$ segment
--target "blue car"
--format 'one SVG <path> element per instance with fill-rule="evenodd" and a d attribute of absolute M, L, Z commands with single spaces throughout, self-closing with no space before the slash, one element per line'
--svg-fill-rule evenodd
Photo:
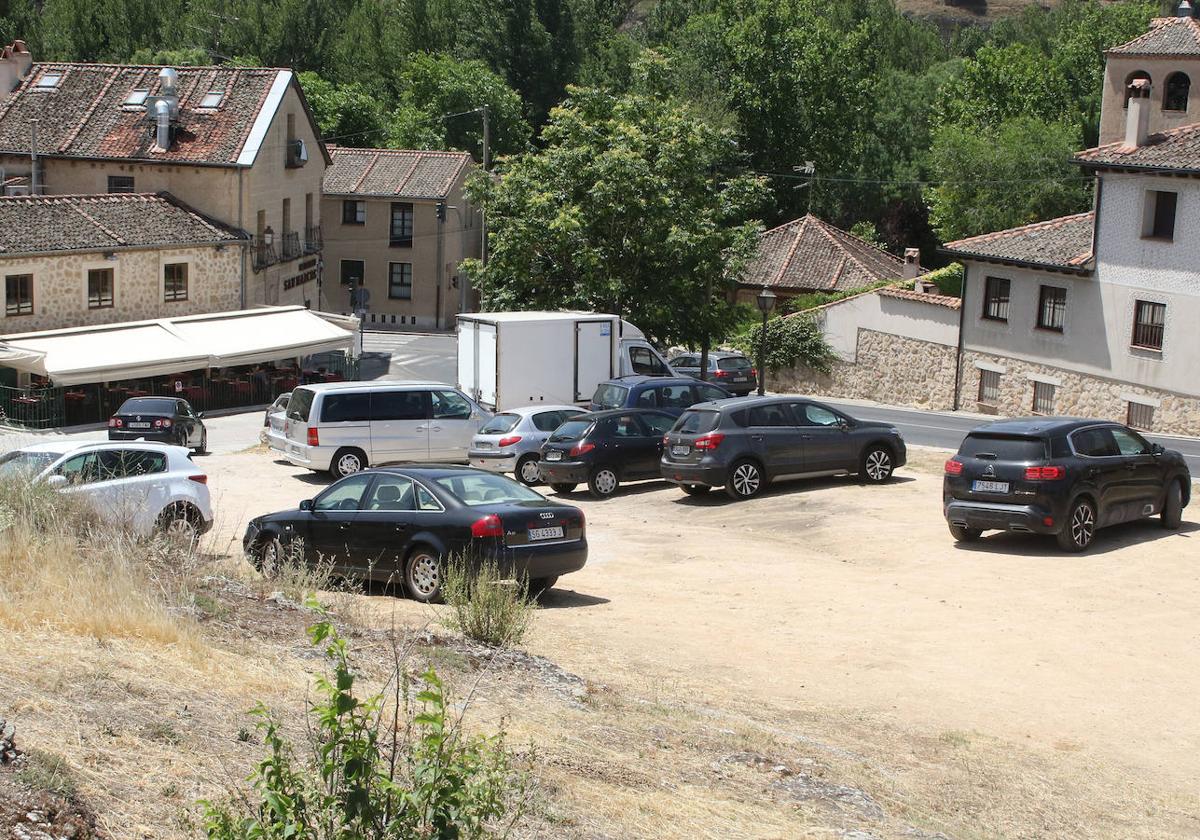
<path fill-rule="evenodd" d="M 688 377 L 668 377 L 635 375 L 609 380 L 599 384 L 591 400 L 590 410 L 597 411 L 625 408 L 652 409 L 678 417 L 687 409 L 698 403 L 729 398 L 733 395 L 724 388 Z"/>

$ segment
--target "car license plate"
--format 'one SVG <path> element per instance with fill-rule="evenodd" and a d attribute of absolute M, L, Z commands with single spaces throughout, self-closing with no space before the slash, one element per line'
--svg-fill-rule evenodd
<path fill-rule="evenodd" d="M 481 442 L 475 445 L 478 450 L 491 450 L 493 447 L 492 443 L 488 442 Z"/>
<path fill-rule="evenodd" d="M 129 428 L 138 429 L 147 429 L 151 428 L 151 423 L 147 422 L 129 422 L 128 424 Z"/>
<path fill-rule="evenodd" d="M 973 492 L 1004 493 L 1009 493 L 1009 482 L 974 480 L 972 486 Z"/>
<path fill-rule="evenodd" d="M 687 456 L 690 452 L 690 445 L 673 445 L 671 448 L 671 454 L 675 456 Z"/>
<path fill-rule="evenodd" d="M 533 528 L 528 529 L 528 539 L 531 541 L 551 539 L 561 539 L 564 535 L 564 530 L 560 525 L 555 527 Z"/>
<path fill-rule="evenodd" d="M 732 381 L 735 382 L 744 382 L 748 381 L 748 377 L 747 377 L 741 376 L 743 377 L 733 377 Z"/>
<path fill-rule="evenodd" d="M 546 460 L 551 461 L 562 461 L 562 452 L 558 450 L 551 450 L 546 453 Z"/>

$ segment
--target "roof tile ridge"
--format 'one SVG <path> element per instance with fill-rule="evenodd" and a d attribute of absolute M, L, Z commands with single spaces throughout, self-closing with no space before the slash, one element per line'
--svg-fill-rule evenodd
<path fill-rule="evenodd" d="M 1034 222 L 1008 229 L 980 234 L 946 243 L 944 247 L 949 248 L 971 242 L 999 238 L 1015 236 L 1032 230 L 1039 229 L 1064 226 L 1070 222 L 1088 217 L 1094 217 L 1094 209 L 1051 219 Z"/>
<path fill-rule="evenodd" d="M 400 195 L 415 173 L 415 171 L 421 161 L 421 157 L 418 153 L 413 161 L 407 173 L 399 181 L 393 192 L 396 195 Z"/>
<path fill-rule="evenodd" d="M 87 109 L 75 127 L 57 148 L 58 153 L 65 153 L 77 138 L 119 77 L 119 74 L 113 73 L 108 79 L 101 90 Z"/>
<path fill-rule="evenodd" d="M 113 231 L 108 228 L 83 209 L 80 203 L 72 203 L 68 205 L 77 213 L 82 216 L 96 228 L 106 235 L 113 239 L 119 245 L 125 245 L 128 243 L 123 238 Z"/>
<path fill-rule="evenodd" d="M 843 256 L 843 263 L 840 268 L 839 275 L 845 271 L 847 261 L 852 262 L 869 276 L 874 276 L 875 272 L 871 270 L 857 258 L 833 232 L 834 229 L 840 234 L 854 235 L 837 228 L 813 215 L 812 217 L 817 223 L 822 232 Z M 836 279 L 833 287 L 836 287 L 838 281 Z"/>
<path fill-rule="evenodd" d="M 172 194 L 166 191 L 160 191 L 156 193 L 146 193 L 141 195 L 172 206 L 188 215 L 216 235 L 227 236 L 235 229 L 209 217 L 197 209 L 177 198 Z M 219 225 L 226 227 L 223 231 Z"/>
<path fill-rule="evenodd" d="M 380 155 L 376 152 L 372 157 L 370 162 L 365 169 L 350 191 L 352 193 L 358 192 L 360 188 L 374 168 L 380 159 Z"/>
<path fill-rule="evenodd" d="M 451 188 L 461 172 L 466 168 L 466 160 L 460 160 L 459 165 L 450 172 L 443 184 L 440 194 L 443 196 L 448 196 L 450 192 Z"/>
<path fill-rule="evenodd" d="M 785 257 L 781 262 L 779 269 L 771 279 L 770 285 L 778 285 L 785 271 L 788 267 L 797 249 L 809 216 L 807 215 L 799 220 L 800 224 L 795 228 L 793 241 Z M 780 226 L 776 231 L 785 226 Z"/>

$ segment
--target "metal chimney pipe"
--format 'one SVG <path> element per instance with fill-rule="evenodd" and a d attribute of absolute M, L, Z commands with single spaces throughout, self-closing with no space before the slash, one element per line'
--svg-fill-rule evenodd
<path fill-rule="evenodd" d="M 154 105 L 156 125 L 156 146 L 162 151 L 169 150 L 171 143 L 171 106 L 166 100 L 158 99 Z"/>

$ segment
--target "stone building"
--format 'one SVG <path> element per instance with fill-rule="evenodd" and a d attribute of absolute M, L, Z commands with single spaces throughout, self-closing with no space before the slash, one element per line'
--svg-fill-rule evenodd
<path fill-rule="evenodd" d="M 0 179 L 7 191 L 65 195 L 116 193 L 168 193 L 204 215 L 250 236 L 249 247 L 235 249 L 239 305 L 303 303 L 315 300 L 320 271 L 321 227 L 321 182 L 329 159 L 294 73 L 285 69 L 221 66 L 172 68 L 152 66 L 56 62 L 36 63 L 19 40 L 0 52 Z"/>
<path fill-rule="evenodd" d="M 239 232 L 188 207 L 167 194 L 134 194 L 0 197 L 0 292 L 4 297 L 0 333 L 7 334 L 225 311 L 237 309 L 240 295 L 239 269 L 245 239 Z"/>
<path fill-rule="evenodd" d="M 1154 20 L 1148 33 L 1108 51 L 1101 124 L 1101 146 L 1078 153 L 1074 161 L 1095 178 L 1095 211 L 948 243 L 944 250 L 965 264 L 956 407 L 1007 414 L 1073 414 L 1121 419 L 1138 428 L 1169 433 L 1200 434 L 1200 385 L 1191 368 L 1200 358 L 1200 273 L 1200 221 L 1200 97 L 1191 95 L 1190 76 L 1200 72 L 1200 25 L 1185 2 L 1178 17 Z"/>
<path fill-rule="evenodd" d="M 458 266 L 466 258 L 480 256 L 482 232 L 479 214 L 467 201 L 462 186 L 473 164 L 468 153 L 330 147 L 332 163 L 325 175 L 323 203 L 326 277 L 319 306 L 324 310 L 348 313 L 357 310 L 351 294 L 362 288 L 367 294 L 362 313 L 367 328 L 394 328 L 445 329 L 453 327 L 455 314 L 475 308 L 476 300 Z"/>

